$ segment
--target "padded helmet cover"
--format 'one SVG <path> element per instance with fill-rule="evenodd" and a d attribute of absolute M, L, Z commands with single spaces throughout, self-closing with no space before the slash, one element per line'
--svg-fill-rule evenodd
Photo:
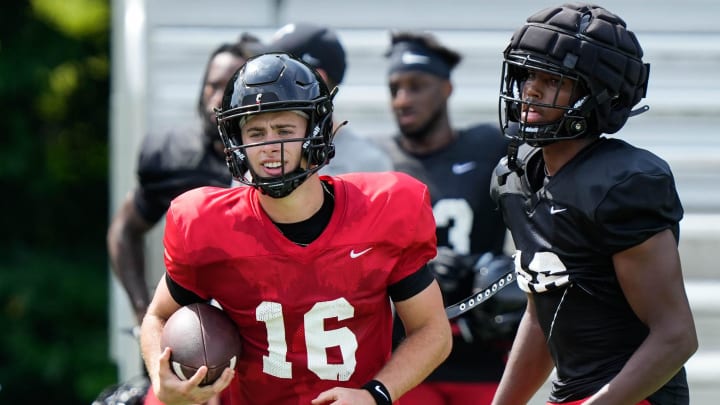
<path fill-rule="evenodd" d="M 634 33 L 628 30 L 624 21 L 616 15 L 597 5 L 574 3 L 545 9 L 529 17 L 526 23 L 515 32 L 504 54 L 506 63 L 533 68 L 534 63 L 546 69 L 550 66 L 556 73 L 579 78 L 589 94 L 583 114 L 588 120 L 589 134 L 615 133 L 625 124 L 633 107 L 645 96 L 650 66 L 642 62 L 643 51 Z M 507 84 L 509 79 L 503 77 L 503 82 Z"/>

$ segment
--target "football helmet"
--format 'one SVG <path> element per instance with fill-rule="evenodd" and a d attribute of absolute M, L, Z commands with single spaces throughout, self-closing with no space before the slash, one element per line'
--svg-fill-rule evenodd
<path fill-rule="evenodd" d="M 281 198 L 288 195 L 311 175 L 327 164 L 334 155 L 332 117 L 334 92 L 330 92 L 323 80 L 314 69 L 301 60 L 281 51 L 258 55 L 249 59 L 231 79 L 225 91 L 221 107 L 216 113 L 220 136 L 225 147 L 226 159 L 231 174 L 240 182 L 260 189 L 264 193 L 275 198 Z M 296 111 L 308 116 L 307 129 L 305 137 L 263 142 L 243 145 L 241 135 L 241 120 L 245 120 L 251 115 L 281 111 Z M 281 143 L 281 157 L 284 152 L 284 144 L 288 142 L 302 142 L 303 162 L 293 170 L 272 178 L 262 177 L 255 173 L 246 160 L 246 148 L 273 143 Z"/>
<path fill-rule="evenodd" d="M 506 339 L 513 340 L 527 303 L 527 295 L 514 283 L 500 290 L 490 299 L 470 312 L 473 334 L 481 340 Z M 496 255 L 490 252 L 486 252 L 478 259 L 473 268 L 474 273 L 473 292 L 479 293 L 495 282 L 514 270 L 514 262 L 511 257 L 503 254 Z"/>
<path fill-rule="evenodd" d="M 647 105 L 635 111 L 630 111 L 646 94 L 649 66 L 642 61 L 643 52 L 637 38 L 622 19 L 599 6 L 578 4 L 566 4 L 562 6 L 544 9 L 528 18 L 526 23 L 515 32 L 504 53 L 499 102 L 500 125 L 508 138 L 527 142 L 533 146 L 542 146 L 552 141 L 615 133 L 622 127 L 630 116 L 648 110 Z M 559 76 L 561 80 L 572 80 L 577 101 L 571 106 L 538 103 L 522 97 L 522 89 L 529 70 L 535 70 Z M 562 118 L 555 122 L 542 124 L 524 123 L 521 114 L 523 104 L 561 109 L 565 110 Z"/>
<path fill-rule="evenodd" d="M 458 301 L 464 298 L 469 293 L 468 286 L 472 282 L 473 276 L 473 265 L 477 259 L 477 255 L 465 255 L 457 253 L 447 246 L 438 246 L 436 257 L 429 261 L 427 265 L 433 274 L 441 289 L 446 306 Z"/>

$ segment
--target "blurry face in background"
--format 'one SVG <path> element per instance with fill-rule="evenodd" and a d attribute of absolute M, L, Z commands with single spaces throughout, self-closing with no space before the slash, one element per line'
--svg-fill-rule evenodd
<path fill-rule="evenodd" d="M 227 52 L 221 52 L 214 56 L 208 65 L 206 81 L 203 86 L 202 98 L 204 109 L 204 125 L 206 134 L 214 139 L 217 138 L 217 123 L 214 108 L 218 108 L 221 106 L 223 94 L 226 86 L 229 80 L 245 61 L 245 59 Z"/>
<path fill-rule="evenodd" d="M 426 135 L 441 116 L 446 113 L 447 100 L 450 93 L 450 86 L 449 81 L 431 74 L 419 71 L 407 71 L 392 73 L 389 78 L 389 87 L 391 99 L 391 105 L 398 127 L 403 135 L 412 138 L 420 138 Z"/>

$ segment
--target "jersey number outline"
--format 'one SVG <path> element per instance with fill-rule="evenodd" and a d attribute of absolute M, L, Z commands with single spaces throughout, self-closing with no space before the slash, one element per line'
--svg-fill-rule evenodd
<path fill-rule="evenodd" d="M 447 198 L 438 200 L 433 207 L 433 214 L 438 228 L 444 227 L 448 227 L 448 242 L 450 246 L 456 253 L 463 254 L 471 254 L 471 236 L 474 217 L 474 213 L 471 206 L 465 199 L 459 198 Z"/>
<path fill-rule="evenodd" d="M 344 297 L 329 301 L 317 302 L 304 316 L 304 331 L 308 369 L 322 380 L 348 381 L 354 372 L 357 364 L 356 355 L 358 344 L 355 334 L 347 327 L 330 330 L 324 330 L 324 319 L 336 318 L 340 321 L 354 317 L 354 308 Z M 268 355 L 263 355 L 263 372 L 279 378 L 292 379 L 292 365 L 287 360 L 287 347 L 284 318 L 282 311 L 282 304 L 269 301 L 264 301 L 256 307 L 256 320 L 265 323 L 268 341 Z M 342 355 L 342 364 L 329 364 L 326 349 L 330 347 L 339 347 Z"/>
<path fill-rule="evenodd" d="M 560 287 L 569 283 L 569 275 L 566 267 L 559 256 L 555 252 L 547 251 L 535 252 L 525 271 L 522 265 L 522 258 L 523 252 L 517 249 L 514 256 L 514 265 L 519 277 L 517 280 L 519 288 L 526 292 L 544 292 L 554 288 Z"/>

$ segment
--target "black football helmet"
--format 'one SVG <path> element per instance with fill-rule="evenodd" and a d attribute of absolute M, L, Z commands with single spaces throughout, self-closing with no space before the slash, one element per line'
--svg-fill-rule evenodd
<path fill-rule="evenodd" d="M 527 295 L 514 283 L 506 286 L 486 302 L 469 312 L 472 318 L 470 322 L 474 335 L 482 340 L 512 340 L 515 335 L 527 303 Z M 502 254 L 494 254 L 490 252 L 486 252 L 478 259 L 473 268 L 474 273 L 473 288 L 473 293 L 479 293 L 495 282 L 514 270 L 514 262 L 512 257 Z"/>
<path fill-rule="evenodd" d="M 615 133 L 622 127 L 630 116 L 648 110 L 647 105 L 635 111 L 630 111 L 646 94 L 649 66 L 642 61 L 643 51 L 634 33 L 626 28 L 626 23 L 619 17 L 599 6 L 573 3 L 545 9 L 529 17 L 526 23 L 515 32 L 504 54 L 499 101 L 500 124 L 507 137 L 536 146 L 542 146 L 553 141 Z M 560 106 L 553 104 L 544 104 L 522 99 L 522 89 L 529 70 L 536 70 L 559 76 L 561 80 L 572 80 L 575 84 L 574 94 L 580 96 L 572 106 Z M 564 117 L 555 122 L 544 124 L 526 124 L 521 118 L 522 104 L 564 109 Z"/>
<path fill-rule="evenodd" d="M 242 183 L 258 188 L 264 193 L 275 198 L 281 198 L 288 195 L 311 175 L 327 164 L 334 155 L 332 122 L 333 100 L 335 92 L 330 92 L 323 80 L 314 69 L 302 61 L 289 54 L 280 52 L 273 52 L 259 55 L 249 59 L 230 80 L 225 91 L 221 107 L 216 113 L 220 136 L 224 144 L 227 163 L 232 176 Z M 308 116 L 307 131 L 304 138 L 287 139 L 242 145 L 240 121 L 256 114 L 280 111 L 299 111 Z M 246 148 L 273 143 L 281 143 L 281 154 L 284 154 L 284 144 L 288 142 L 302 142 L 302 149 L 306 167 L 299 166 L 291 172 L 284 172 L 278 177 L 266 178 L 258 176 L 246 161 L 247 157 Z"/>

